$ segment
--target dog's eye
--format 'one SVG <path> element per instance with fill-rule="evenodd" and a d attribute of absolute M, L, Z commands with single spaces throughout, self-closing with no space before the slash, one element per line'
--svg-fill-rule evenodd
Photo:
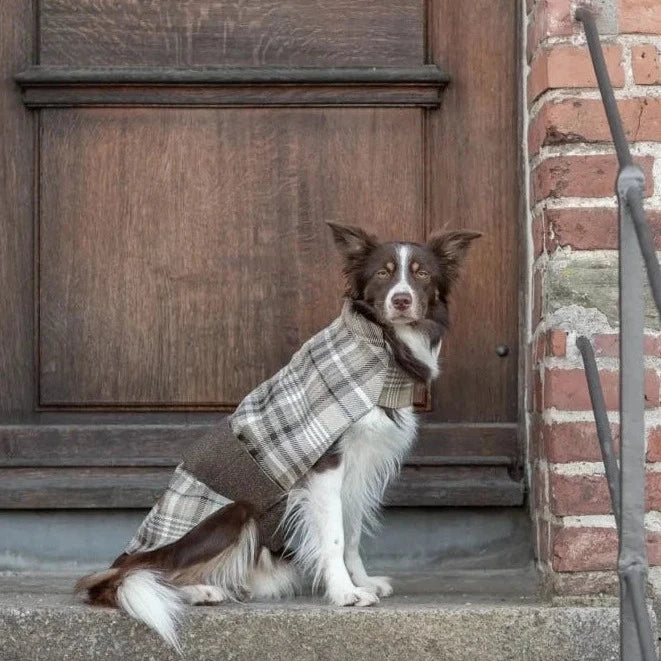
<path fill-rule="evenodd" d="M 417 270 L 415 276 L 421 279 L 428 279 L 430 276 L 429 272 L 422 270 Z"/>
<path fill-rule="evenodd" d="M 390 274 L 388 270 L 386 269 L 381 269 L 376 272 L 376 276 L 380 278 L 389 278 Z"/>

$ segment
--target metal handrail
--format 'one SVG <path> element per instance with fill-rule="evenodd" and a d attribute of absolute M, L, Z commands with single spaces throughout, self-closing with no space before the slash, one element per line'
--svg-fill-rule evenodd
<path fill-rule="evenodd" d="M 582 335 L 576 341 L 582 356 L 619 538 L 618 573 L 620 580 L 620 655 L 624 661 L 656 661 L 655 642 L 645 598 L 648 568 L 644 520 L 645 510 L 644 371 L 644 289 L 640 266 L 644 263 L 657 309 L 661 316 L 661 272 L 643 206 L 644 177 L 641 169 L 633 163 L 605 62 L 594 15 L 588 8 L 578 8 L 574 16 L 582 23 L 619 163 L 616 191 L 619 207 L 620 407 L 620 462 L 618 467 L 593 349 L 588 339 Z"/>

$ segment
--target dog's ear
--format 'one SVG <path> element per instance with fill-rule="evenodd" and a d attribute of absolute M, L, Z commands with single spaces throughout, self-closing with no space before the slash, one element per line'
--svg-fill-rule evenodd
<path fill-rule="evenodd" d="M 378 240 L 373 236 L 358 227 L 342 225 L 330 222 L 326 222 L 332 232 L 335 243 L 339 251 L 346 261 L 350 262 L 364 257 L 378 245 Z"/>
<path fill-rule="evenodd" d="M 435 233 L 427 240 L 427 245 L 433 252 L 440 264 L 442 269 L 444 278 L 446 278 L 449 284 L 453 283 L 457 278 L 459 274 L 459 269 L 463 261 L 472 242 L 483 235 L 479 232 L 464 230 L 455 230 L 453 231 Z"/>

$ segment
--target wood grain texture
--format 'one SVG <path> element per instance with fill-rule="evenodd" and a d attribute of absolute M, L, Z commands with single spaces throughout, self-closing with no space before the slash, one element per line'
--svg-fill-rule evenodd
<path fill-rule="evenodd" d="M 101 65 L 154 66 L 158 65 L 289 66 L 415 65 L 423 62 L 423 9 L 420 0 L 263 0 L 248 2 L 241 0 L 162 0 L 149 2 L 140 0 L 40 0 L 40 51 L 42 63 L 81 66 Z"/>
<path fill-rule="evenodd" d="M 28 107 L 65 107 L 101 105 L 144 106 L 277 106 L 290 105 L 415 106 L 434 107 L 440 103 L 442 89 L 448 81 L 448 76 L 432 64 L 413 68 L 276 68 L 202 67 L 182 68 L 150 67 L 105 67 L 75 68 L 51 66 L 33 66 L 14 77 L 24 91 L 24 101 Z"/>
<path fill-rule="evenodd" d="M 39 297 L 40 403 L 45 406 L 133 406 L 232 407 L 252 388 L 279 369 L 299 345 L 337 315 L 341 300 L 340 263 L 323 220 L 363 225 L 385 237 L 420 239 L 423 231 L 419 189 L 422 178 L 421 114 L 416 109 L 234 110 L 79 109 L 42 111 L 40 187 L 41 200 Z"/>
<path fill-rule="evenodd" d="M 335 315 L 340 304 L 339 262 L 321 220 L 355 223 L 393 239 L 421 239 L 425 231 L 443 226 L 481 228 L 486 235 L 471 256 L 455 301 L 454 328 L 444 347 L 444 374 L 434 396 L 435 410 L 423 416 L 420 442 L 400 483 L 390 491 L 389 502 L 410 505 L 519 505 L 523 492 L 521 481 L 510 476 L 519 454 L 515 423 L 518 400 L 516 376 L 518 264 L 516 97 L 516 2 L 461 3 L 450 0 L 428 0 L 430 22 L 423 39 L 423 2 L 398 0 L 261 1 L 42 0 L 0 3 L 0 104 L 3 157 L 0 161 L 0 381 L 0 507 L 149 507 L 164 487 L 183 448 L 214 425 L 214 414 L 196 409 L 236 402 L 250 387 L 276 370 L 303 341 Z M 33 122 L 11 78 L 30 66 L 36 5 L 40 11 L 40 63 L 65 67 L 57 75 L 73 75 L 78 67 L 150 67 L 164 75 L 174 67 L 221 66 L 229 77 L 241 78 L 241 67 L 258 67 L 263 78 L 278 74 L 270 68 L 319 67 L 330 77 L 346 66 L 421 70 L 425 58 L 453 75 L 440 110 L 351 108 L 315 109 L 108 108 L 42 111 L 39 240 L 33 256 Z M 224 105 L 208 79 L 192 88 L 138 90 L 78 89 L 30 89 L 35 104 L 109 103 Z M 392 78 L 375 101 L 427 105 L 429 86 L 394 90 Z M 352 97 L 324 90 L 324 103 L 376 103 L 360 86 Z M 245 82 L 240 105 L 267 102 L 269 95 Z M 42 322 L 33 330 L 35 268 L 39 277 L 37 301 Z M 283 93 L 280 103 L 312 102 L 298 91 Z M 511 347 L 505 360 L 494 354 L 499 342 Z M 39 386 L 46 410 L 33 412 Z M 119 410 L 132 406 L 157 408 L 157 412 Z M 34 344 L 41 352 L 34 370 Z"/>
<path fill-rule="evenodd" d="M 125 413 L 121 419 L 108 422 L 85 420 L 67 420 L 70 416 L 59 413 L 55 423 L 0 425 L 0 466 L 8 467 L 107 466 L 174 466 L 179 462 L 184 451 L 204 435 L 212 433 L 219 423 L 218 415 L 212 420 L 197 419 L 210 417 L 189 414 L 189 421 L 159 419 L 156 415 L 143 415 L 148 419 L 140 422 Z M 487 426 L 429 425 L 421 427 L 418 440 L 407 463 L 411 465 L 498 465 L 515 466 L 518 460 L 518 448 L 516 428 L 503 425 Z"/>
<path fill-rule="evenodd" d="M 167 468 L 0 468 L 0 509 L 101 508 L 150 508 L 168 484 L 172 471 Z M 504 468 L 407 468 L 386 493 L 386 504 L 394 506 L 426 505 L 431 506 L 515 506 L 523 503 L 523 483 L 519 480 L 511 480 Z"/>
<path fill-rule="evenodd" d="M 214 107 L 311 106 L 332 107 L 336 106 L 367 107 L 387 106 L 392 107 L 436 107 L 440 104 L 442 87 L 435 84 L 417 84 L 382 83 L 371 85 L 348 84 L 344 85 L 293 85 L 227 86 L 211 85 L 203 86 L 170 85 L 146 86 L 80 85 L 45 87 L 26 87 L 23 96 L 26 106 L 32 108 L 58 108 L 82 106 L 137 106 L 141 107 L 156 106 Z"/>
<path fill-rule="evenodd" d="M 442 347 L 443 373 L 434 391 L 435 419 L 450 422 L 508 422 L 517 420 L 519 399 L 518 374 L 519 219 L 517 72 L 518 45 L 517 26 L 517 4 L 507 0 L 488 2 L 457 2 L 453 0 L 431 0 L 430 5 L 430 49 L 433 62 L 450 73 L 453 81 L 444 92 L 442 107 L 437 111 L 429 111 L 430 172 L 429 201 L 431 230 L 445 225 L 480 230 L 485 234 L 471 249 L 463 277 L 456 288 L 452 310 L 453 329 Z M 509 355 L 503 359 L 495 353 L 498 343 L 509 346 Z"/>
<path fill-rule="evenodd" d="M 213 66 L 195 67 L 70 67 L 39 65 L 29 67 L 14 76 L 15 80 L 22 86 L 87 85 L 91 84 L 136 85 L 154 84 L 163 85 L 215 85 L 255 85 L 272 84 L 291 85 L 308 84 L 331 85 L 360 84 L 446 84 L 450 77 L 434 65 L 422 65 L 415 67 L 337 67 L 325 68 L 303 67 L 222 67 Z"/>
<path fill-rule="evenodd" d="M 20 94 L 12 79 L 14 74 L 28 66 L 32 57 L 33 5 L 29 2 L 2 2 L 0 6 L 0 132 L 0 287 L 0 415 L 4 421 L 24 417 L 33 405 L 33 282 L 32 227 L 33 159 L 33 115 L 27 111 L 21 102 Z"/>
<path fill-rule="evenodd" d="M 405 467 L 400 475 L 386 491 L 384 503 L 390 506 L 476 507 L 495 506 L 513 507 L 523 505 L 525 490 L 521 479 L 512 479 L 505 467 L 473 467 Z"/>

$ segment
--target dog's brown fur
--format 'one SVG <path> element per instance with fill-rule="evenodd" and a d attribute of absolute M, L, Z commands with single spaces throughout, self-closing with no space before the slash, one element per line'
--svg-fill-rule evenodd
<path fill-rule="evenodd" d="M 113 563 L 110 569 L 80 579 L 75 588 L 76 592 L 88 590 L 87 604 L 117 608 L 117 588 L 126 574 L 136 569 L 152 569 L 162 573 L 165 579 L 173 585 L 188 585 L 203 582 L 205 576 L 209 574 L 217 564 L 219 557 L 238 541 L 242 530 L 248 521 L 258 519 L 257 513 L 251 503 L 239 501 L 231 504 L 209 516 L 177 541 L 152 551 L 129 554 L 121 554 Z"/>

